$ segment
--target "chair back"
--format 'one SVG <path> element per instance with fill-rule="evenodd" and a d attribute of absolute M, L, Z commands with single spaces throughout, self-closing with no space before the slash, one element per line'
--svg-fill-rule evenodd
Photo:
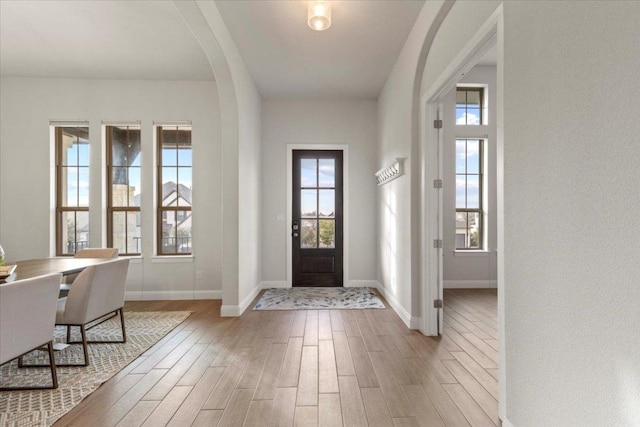
<path fill-rule="evenodd" d="M 74 258 L 118 258 L 118 248 L 87 248 L 79 251 L 74 255 Z"/>
<path fill-rule="evenodd" d="M 123 307 L 129 259 L 125 258 L 108 261 L 88 267 L 79 274 L 70 288 L 65 305 L 64 316 L 68 323 L 83 324 Z"/>
<path fill-rule="evenodd" d="M 58 297 L 61 275 L 57 273 L 29 279 L 20 280 L 0 285 L 0 364 L 7 362 L 31 350 L 52 340 L 54 331 Z"/>

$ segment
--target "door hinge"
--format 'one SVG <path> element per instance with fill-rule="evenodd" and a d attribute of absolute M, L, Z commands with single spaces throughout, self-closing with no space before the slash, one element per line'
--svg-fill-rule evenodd
<path fill-rule="evenodd" d="M 440 119 L 436 119 L 435 121 L 434 119 L 433 127 L 436 129 L 441 129 L 443 126 L 443 121 Z"/>
<path fill-rule="evenodd" d="M 443 187 L 443 181 L 440 179 L 435 179 L 433 182 L 433 187 L 436 189 L 442 189 Z"/>
<path fill-rule="evenodd" d="M 436 248 L 442 248 L 443 246 L 443 241 L 440 239 L 435 239 L 433 242 L 433 247 Z"/>
<path fill-rule="evenodd" d="M 443 308 L 443 300 L 441 299 L 435 299 L 434 302 L 434 308 Z"/>

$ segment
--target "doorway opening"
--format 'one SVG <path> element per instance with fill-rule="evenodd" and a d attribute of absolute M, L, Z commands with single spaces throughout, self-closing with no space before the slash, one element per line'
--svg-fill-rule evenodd
<path fill-rule="evenodd" d="M 504 210 L 502 172 L 503 144 L 501 129 L 503 125 L 503 35 L 503 13 L 500 5 L 491 16 L 421 97 L 423 125 L 422 139 L 425 186 L 422 194 L 423 210 L 422 258 L 423 320 L 422 331 L 425 335 L 436 336 L 442 333 L 443 322 L 447 326 L 445 334 L 459 337 L 461 345 L 475 339 L 472 332 L 478 332 L 474 347 L 490 359 L 485 366 L 498 382 L 499 396 L 499 416 L 505 416 L 504 398 L 506 394 L 503 356 L 505 347 L 504 306 L 504 263 L 501 255 L 504 245 Z M 495 126 L 494 130 L 480 133 L 471 126 L 456 126 L 457 85 L 462 84 L 470 87 L 484 87 L 486 83 L 474 81 L 462 81 L 478 64 L 495 66 L 495 82 L 492 89 L 494 107 L 488 113 Z M 467 312 L 477 324 L 465 323 L 463 317 L 445 315 L 448 306 L 446 296 L 458 315 L 468 304 L 455 299 L 462 292 L 453 288 L 444 293 L 445 275 L 445 238 L 449 241 L 448 253 L 460 261 L 475 257 L 479 267 L 484 268 L 485 276 L 473 283 L 472 277 L 460 278 L 458 283 L 449 281 L 450 287 L 493 287 L 498 290 L 490 290 L 494 309 L 479 315 Z M 484 180 L 487 190 L 495 191 L 495 200 L 489 201 L 478 193 L 470 205 L 458 206 L 456 177 L 466 183 L 459 187 L 466 203 L 469 189 L 467 183 L 470 175 L 475 184 Z M 469 140 L 477 148 L 476 167 L 470 172 L 467 165 Z M 465 168 L 458 172 L 456 162 L 457 145 L 464 149 Z M 480 160 L 481 144 L 486 154 L 488 149 L 495 150 L 495 161 L 489 168 L 487 158 Z M 448 212 L 444 210 L 445 202 L 443 193 L 444 179 L 449 179 L 450 199 Z M 449 153 L 449 177 L 445 176 L 445 146 L 448 142 Z M 451 116 L 445 113 L 446 95 L 451 96 L 453 108 Z M 495 177 L 495 182 L 488 183 L 486 177 L 481 178 L 480 167 Z M 495 331 L 495 337 L 489 329 L 482 331 L 484 314 Z M 445 138 L 445 120 L 452 122 L 452 132 Z M 468 332 L 460 333 L 452 328 L 457 319 L 459 328 L 467 328 Z M 473 110 L 482 108 L 474 103 L 465 107 L 465 121 L 469 106 Z M 493 64 L 481 63 L 493 54 Z M 456 245 L 457 227 L 461 235 Z M 447 227 L 443 218 L 450 214 Z M 484 200 L 486 212 L 479 206 Z M 486 242 L 493 232 L 492 243 Z M 479 228 L 484 220 L 485 230 Z M 463 133 L 456 128 L 467 128 Z M 474 217 L 470 225 L 469 214 Z M 483 300 L 474 295 L 473 300 Z M 486 214 L 492 210 L 492 218 Z"/>

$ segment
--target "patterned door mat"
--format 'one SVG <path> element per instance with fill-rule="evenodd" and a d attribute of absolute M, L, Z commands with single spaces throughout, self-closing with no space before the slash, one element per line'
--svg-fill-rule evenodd
<path fill-rule="evenodd" d="M 185 311 L 178 312 L 124 312 L 127 337 L 127 343 L 101 344 L 88 344 L 90 364 L 85 367 L 57 367 L 59 387 L 53 390 L 37 390 L 0 392 L 0 426 L 49 426 L 69 411 L 83 399 L 143 353 L 186 319 L 192 313 Z M 46 368 L 18 368 L 17 360 L 0 367 L 0 382 L 3 386 L 44 385 L 51 384 L 50 370 Z M 121 333 L 119 317 L 115 317 L 87 331 L 87 340 L 104 340 L 121 339 Z M 82 361 L 82 345 L 72 345 L 61 351 L 57 351 L 55 356 L 58 363 L 77 363 Z M 37 351 L 25 357 L 25 363 L 47 363 L 48 359 L 45 352 Z M 66 342 L 66 327 L 55 327 L 54 342 Z M 79 328 L 73 327 L 72 341 L 80 339 Z"/>
<path fill-rule="evenodd" d="M 372 288 L 359 287 L 335 288 L 307 287 L 301 287 L 299 288 L 275 288 L 267 289 L 255 306 L 252 310 L 287 310 L 310 309 L 367 309 L 386 308 L 376 293 Z"/>

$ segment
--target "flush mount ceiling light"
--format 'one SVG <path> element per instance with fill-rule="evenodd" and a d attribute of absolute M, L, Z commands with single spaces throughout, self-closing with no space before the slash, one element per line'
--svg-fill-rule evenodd
<path fill-rule="evenodd" d="M 308 6 L 308 24 L 311 29 L 318 31 L 322 31 L 328 29 L 331 25 L 331 5 L 329 1 L 309 1 Z"/>

